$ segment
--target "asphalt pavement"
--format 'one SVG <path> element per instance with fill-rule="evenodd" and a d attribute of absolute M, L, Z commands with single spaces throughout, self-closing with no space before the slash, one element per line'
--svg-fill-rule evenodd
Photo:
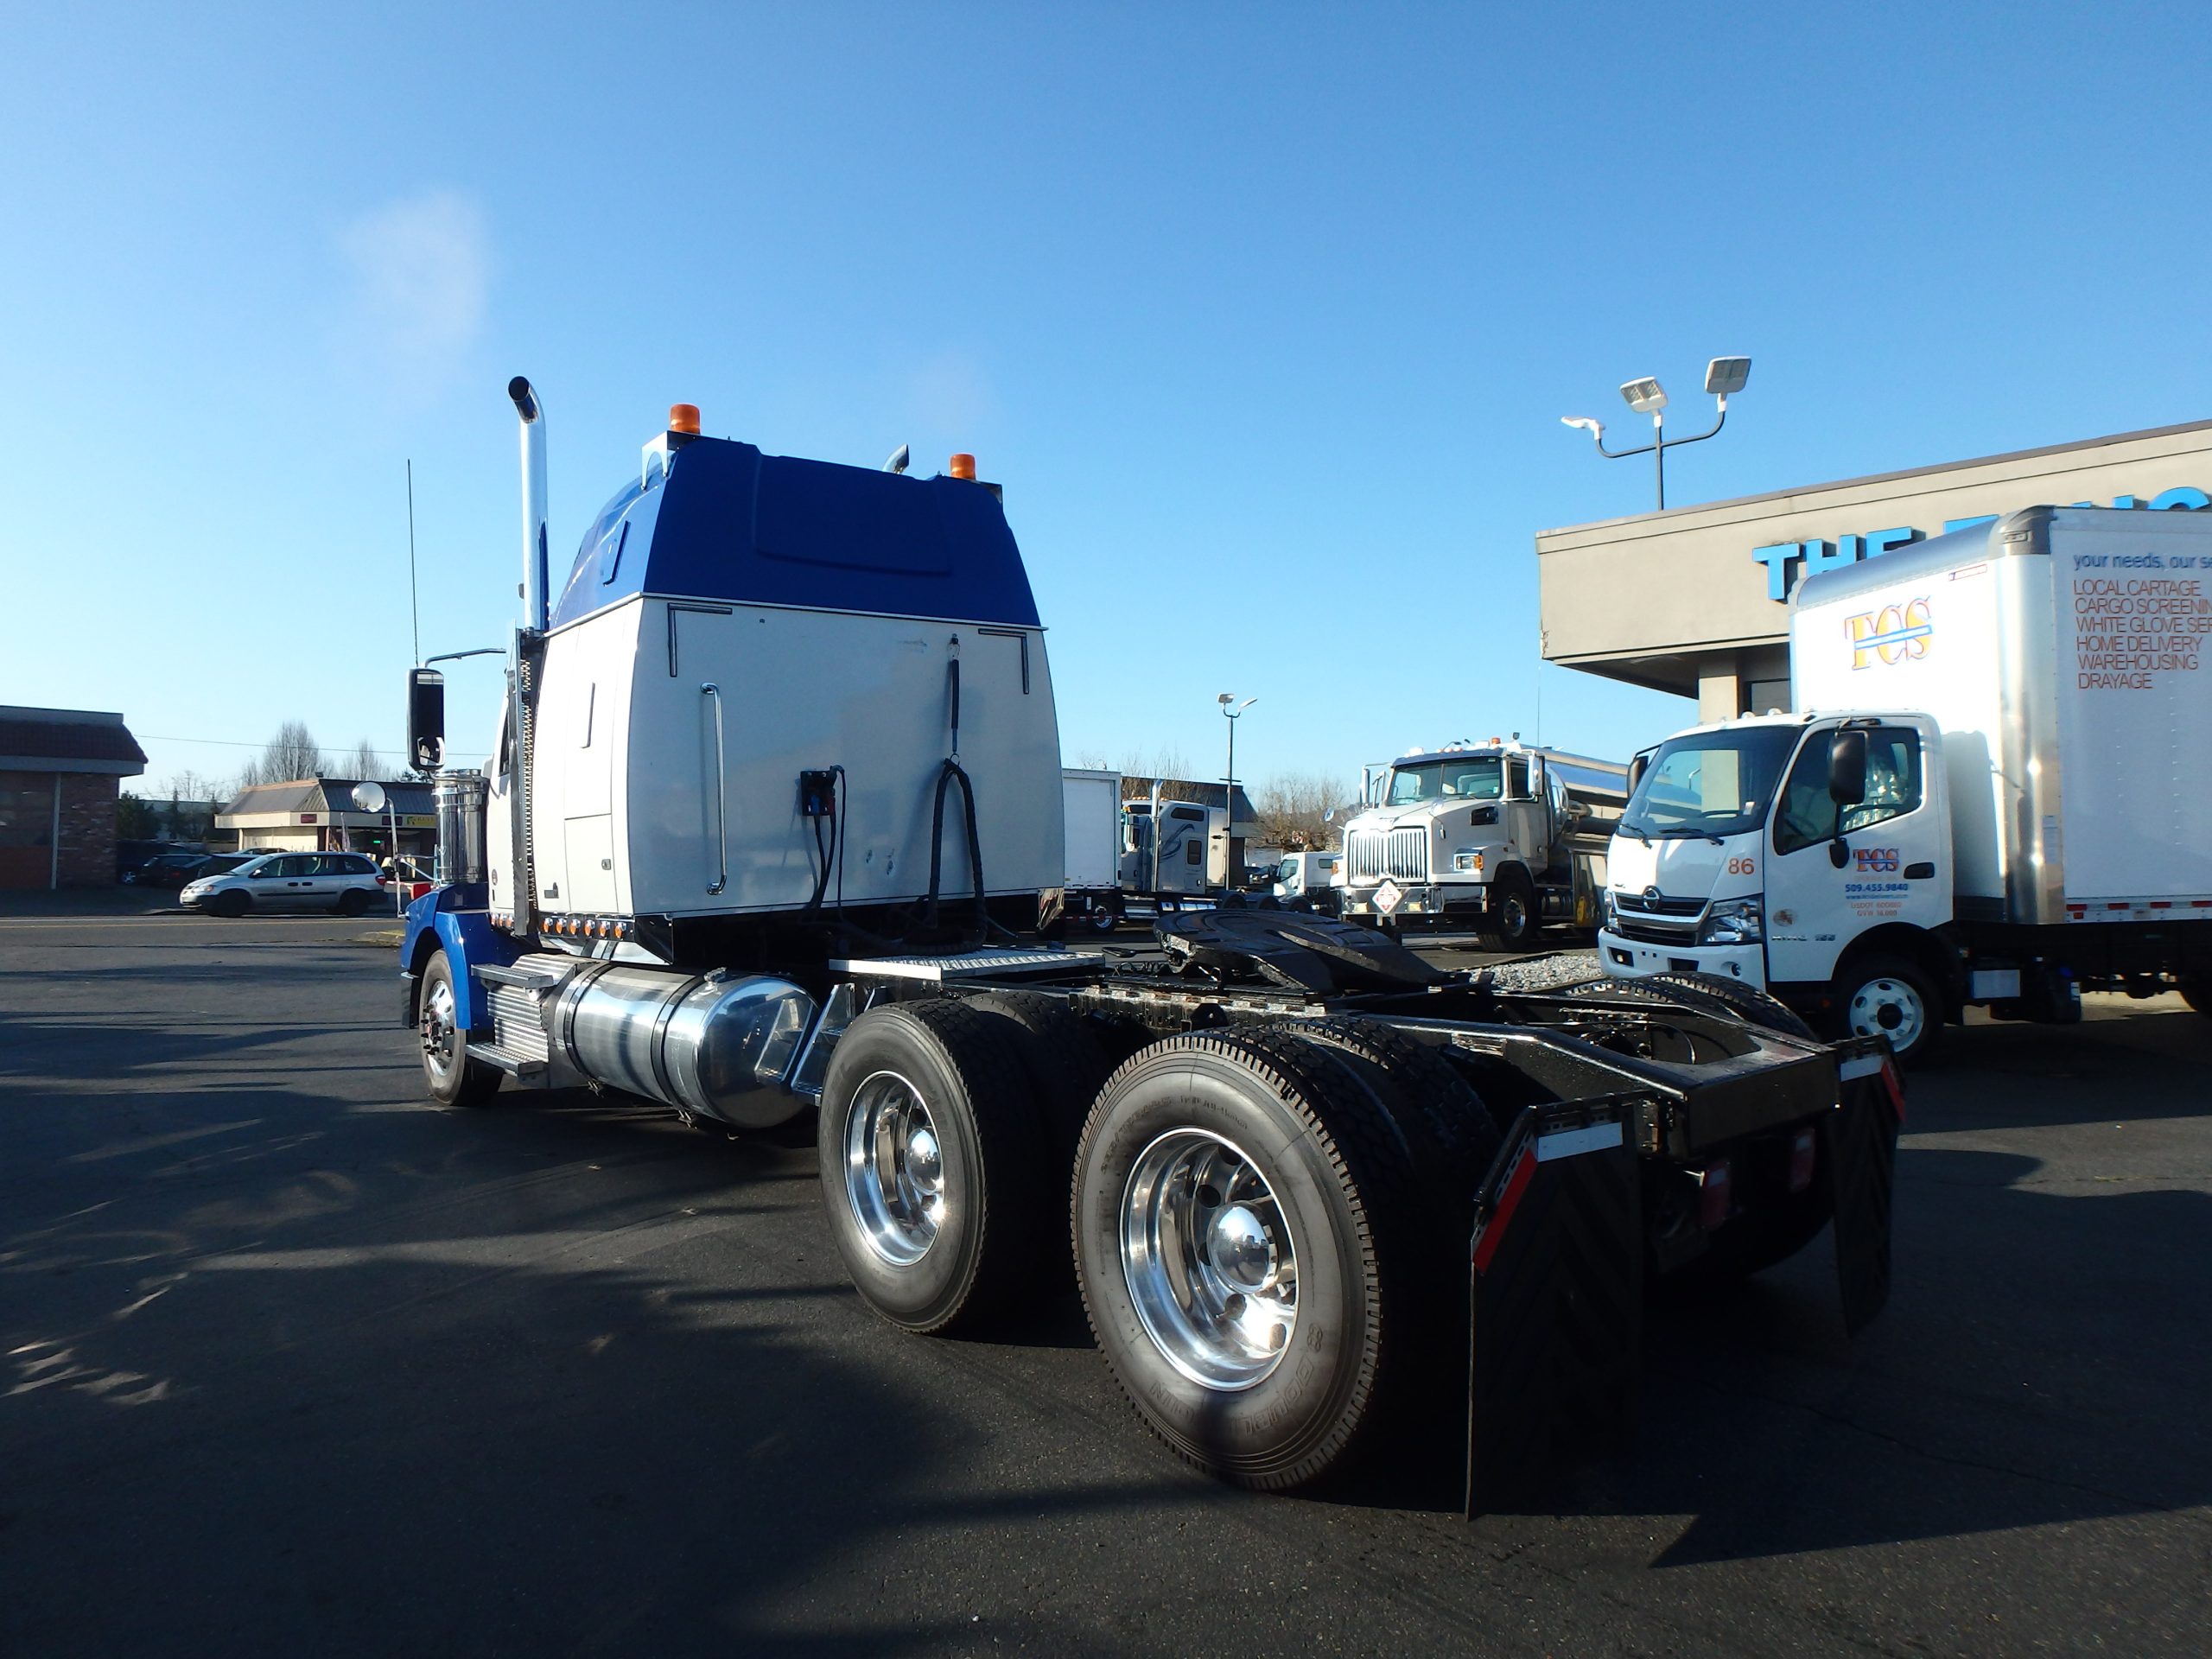
<path fill-rule="evenodd" d="M 1174 1461 L 1121 1405 L 1069 1289 L 995 1341 L 919 1341 L 884 1325 L 847 1287 L 823 1224 L 810 1149 L 716 1140 L 611 1095 L 511 1095 L 480 1112 L 426 1107 L 389 951 L 357 943 L 390 919 L 216 919 L 116 912 L 0 915 L 0 1654 L 33 1656 L 819 1652 L 1738 1654 L 2205 1653 L 2212 1630 L 2212 1027 L 2175 1000 L 2094 1002 L 2080 1027 L 1970 1027 L 1914 1084 L 1898 1171 L 1896 1291 L 1886 1314 L 1852 1344 L 1839 1326 L 1827 1241 L 1732 1296 L 1652 1302 L 1636 1453 L 1569 1476 L 1536 1512 L 1461 1520 L 1456 1437 L 1440 1431 L 1435 1456 L 1329 1497 L 1250 1496 L 1217 1486 Z"/>

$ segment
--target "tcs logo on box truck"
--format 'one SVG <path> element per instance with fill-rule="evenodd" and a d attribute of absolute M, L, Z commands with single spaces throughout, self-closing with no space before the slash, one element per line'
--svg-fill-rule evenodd
<path fill-rule="evenodd" d="M 1853 670 L 1857 671 L 1872 666 L 1878 657 L 1886 665 L 1926 657 L 1933 631 L 1930 607 L 1928 599 L 1920 596 L 1901 606 L 1894 605 L 1847 618 L 1844 626 L 1853 649 Z"/>

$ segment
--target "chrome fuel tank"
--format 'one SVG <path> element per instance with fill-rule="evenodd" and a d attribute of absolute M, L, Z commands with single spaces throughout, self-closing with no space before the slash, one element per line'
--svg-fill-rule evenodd
<path fill-rule="evenodd" d="M 772 976 L 688 976 L 652 969 L 594 963 L 578 970 L 561 990 L 553 1014 L 552 1040 L 580 1071 L 596 1080 L 737 1128 L 765 1129 L 789 1120 L 808 1103 L 783 1087 L 782 1079 L 813 1017 L 815 1001 L 799 987 Z"/>

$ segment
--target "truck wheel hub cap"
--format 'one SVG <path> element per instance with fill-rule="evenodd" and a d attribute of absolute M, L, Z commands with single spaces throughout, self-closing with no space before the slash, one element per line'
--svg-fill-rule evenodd
<path fill-rule="evenodd" d="M 895 1072 L 872 1074 L 855 1091 L 847 1116 L 845 1137 L 845 1188 L 850 1211 L 870 1250 L 893 1267 L 910 1267 L 919 1262 L 934 1243 L 948 1216 L 942 1147 L 926 1104 L 912 1084 Z"/>
<path fill-rule="evenodd" d="M 421 1020 L 421 1039 L 426 1064 L 437 1073 L 443 1074 L 451 1065 L 455 1027 L 454 998 L 449 985 L 442 982 L 434 987 L 426 997 Z"/>
<path fill-rule="evenodd" d="M 1275 1370 L 1295 1330 L 1298 1310 L 1297 1257 L 1287 1221 L 1267 1179 L 1252 1160 L 1230 1141 L 1201 1129 L 1178 1129 L 1160 1136 L 1137 1156 L 1124 1191 L 1119 1219 L 1123 1277 L 1139 1319 L 1159 1352 L 1185 1377 L 1210 1389 L 1233 1392 L 1255 1386 Z"/>
<path fill-rule="evenodd" d="M 1853 1034 L 1886 1036 L 1896 1048 L 1905 1048 L 1919 1037 L 1926 1018 L 1918 996 L 1910 986 L 1896 979 L 1884 978 L 1865 983 L 1853 998 L 1849 1011 Z"/>

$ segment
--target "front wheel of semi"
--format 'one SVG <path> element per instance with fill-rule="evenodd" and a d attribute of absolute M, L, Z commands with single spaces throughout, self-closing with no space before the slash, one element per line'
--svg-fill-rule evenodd
<path fill-rule="evenodd" d="M 474 1107 L 488 1103 L 500 1088 L 504 1076 L 498 1069 L 470 1057 L 467 1022 L 462 1013 L 461 988 L 456 984 L 448 956 L 442 950 L 432 957 L 426 969 L 419 998 L 417 1024 L 427 1091 L 437 1104 L 447 1107 Z"/>
<path fill-rule="evenodd" d="M 926 1001 L 873 1008 L 856 1020 L 836 1045 L 825 1078 L 817 1125 L 819 1168 L 833 1238 L 862 1299 L 892 1324 L 921 1333 L 971 1327 L 1006 1311 L 1040 1279 L 1042 1224 L 1057 1214 L 1063 1185 L 1046 1177 L 1036 1103 L 1027 1097 L 1021 1028 L 1003 1014 L 950 1001 Z"/>
<path fill-rule="evenodd" d="M 1091 1329 L 1119 1384 L 1147 1424 L 1185 1459 L 1229 1481 L 1261 1490 L 1297 1486 L 1346 1467 L 1376 1439 L 1393 1402 L 1409 1395 L 1431 1290 L 1465 1279 L 1463 1260 L 1424 1260 L 1428 1240 L 1417 1218 L 1418 1191 L 1403 1141 L 1338 1055 L 1286 1031 L 1188 1033 L 1139 1052 L 1110 1079 L 1086 1126 L 1077 1163 L 1073 1224 L 1079 1279 Z"/>

